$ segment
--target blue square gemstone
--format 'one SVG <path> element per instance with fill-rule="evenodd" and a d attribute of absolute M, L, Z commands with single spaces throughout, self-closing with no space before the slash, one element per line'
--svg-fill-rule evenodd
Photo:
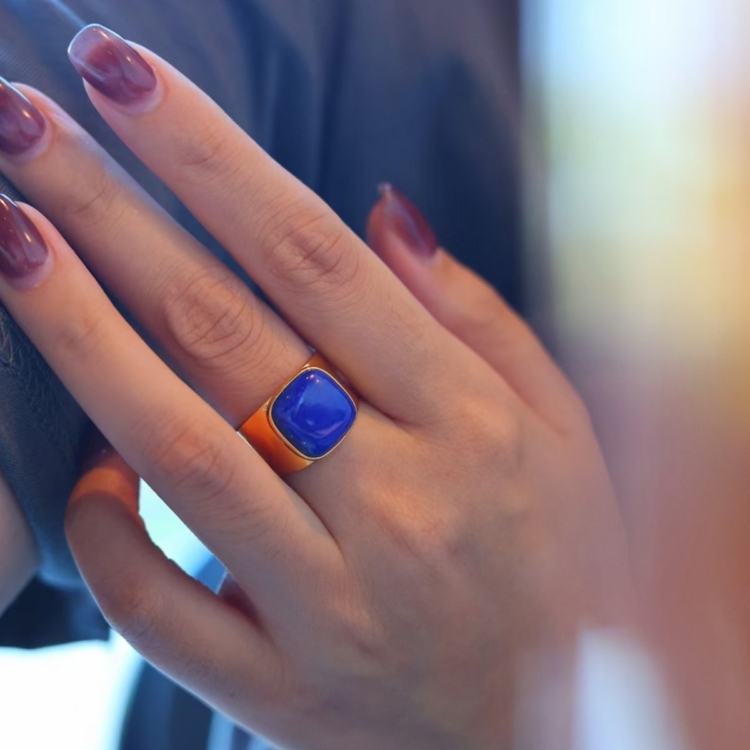
<path fill-rule="evenodd" d="M 350 396 L 328 373 L 317 369 L 310 369 L 302 372 L 288 384 L 275 400 L 271 408 L 271 418 L 276 428 L 299 453 L 311 459 L 321 458 L 338 445 L 352 427 L 356 417 L 356 408 Z"/>

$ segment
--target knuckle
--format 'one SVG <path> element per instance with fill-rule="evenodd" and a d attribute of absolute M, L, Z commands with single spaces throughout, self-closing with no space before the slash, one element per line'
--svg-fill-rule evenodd
<path fill-rule="evenodd" d="M 182 175 L 203 182 L 210 181 L 217 177 L 226 178 L 228 173 L 233 172 L 243 161 L 237 158 L 237 147 L 235 139 L 224 128 L 216 126 L 212 118 L 198 122 L 181 136 L 177 136 L 173 145 L 173 162 Z"/>
<path fill-rule="evenodd" d="M 497 327 L 498 321 L 510 315 L 510 309 L 494 288 L 483 282 L 475 285 L 471 291 L 471 296 L 466 298 L 464 306 L 455 308 L 453 313 L 457 316 L 455 325 L 471 325 L 483 327 Z"/>
<path fill-rule="evenodd" d="M 484 342 L 492 345 L 494 349 L 502 348 L 506 349 L 518 345 L 525 340 L 524 331 L 519 325 L 521 321 L 492 288 L 481 291 L 474 297 L 466 309 L 456 313 L 451 328 L 462 340 Z"/>
<path fill-rule="evenodd" d="M 71 317 L 63 316 L 56 334 L 56 347 L 67 360 L 79 363 L 89 361 L 99 349 L 102 341 L 105 337 L 103 331 L 105 316 L 96 310 L 84 308 L 77 316 Z"/>
<path fill-rule="evenodd" d="M 287 201 L 270 213 L 259 234 L 260 246 L 265 249 L 265 260 L 271 273 L 279 283 L 296 288 L 325 283 L 329 286 L 341 290 L 350 289 L 353 281 L 359 276 L 359 264 L 358 255 L 354 250 L 351 232 L 326 205 L 316 206 L 301 205 L 300 201 L 291 202 Z"/>
<path fill-rule="evenodd" d="M 489 404 L 483 399 L 478 399 L 472 402 L 462 404 L 462 419 L 464 426 L 461 443 L 468 460 L 483 467 L 491 467 L 496 470 L 502 470 L 504 474 L 515 474 L 520 468 L 523 458 L 523 426 L 520 416 L 511 408 L 493 403 Z"/>
<path fill-rule="evenodd" d="M 97 591 L 97 599 L 102 612 L 112 628 L 130 643 L 141 647 L 155 637 L 160 605 L 158 598 L 146 577 L 141 571 L 132 571 L 124 567 L 115 575 L 102 582 Z"/>
<path fill-rule="evenodd" d="M 174 493 L 187 495 L 196 500 L 208 503 L 225 494 L 232 483 L 237 470 L 233 452 L 223 449 L 223 439 L 214 429 L 193 421 L 164 421 L 152 430 L 144 445 L 145 452 L 161 483 Z M 147 434 L 147 430 L 140 433 Z"/>
<path fill-rule="evenodd" d="M 513 474 L 520 468 L 522 461 L 522 426 L 520 418 L 508 408 L 496 411 L 493 419 L 482 425 L 479 431 L 480 440 L 484 436 L 484 442 L 491 465 L 499 465 Z"/>
<path fill-rule="evenodd" d="M 453 512 L 445 508 L 440 510 L 417 505 L 411 500 L 406 500 L 399 511 L 385 510 L 379 521 L 385 528 L 387 535 L 401 553 L 429 568 L 435 573 L 444 573 L 464 557 L 470 540 L 464 529 L 464 522 L 459 512 Z"/>
<path fill-rule="evenodd" d="M 164 291 L 162 299 L 163 313 L 167 328 L 178 347 L 198 365 L 226 368 L 235 355 L 252 351 L 262 332 L 248 299 L 248 293 L 240 281 L 228 273 L 202 273 L 187 282 L 180 280 L 171 282 Z"/>
<path fill-rule="evenodd" d="M 113 173 L 107 162 L 108 156 L 98 155 L 86 162 L 85 168 L 73 170 L 62 206 L 62 213 L 66 220 L 80 227 L 91 228 L 104 221 L 115 221 L 117 214 L 118 200 L 122 194 L 119 180 Z"/>

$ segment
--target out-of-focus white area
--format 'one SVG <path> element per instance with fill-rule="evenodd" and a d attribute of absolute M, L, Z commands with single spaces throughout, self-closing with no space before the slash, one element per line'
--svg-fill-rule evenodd
<path fill-rule="evenodd" d="M 79 750 L 115 750 L 117 746 L 115 734 L 124 708 L 127 692 L 132 680 L 135 660 L 130 648 L 119 637 L 109 644 L 75 645 L 47 649 L 32 653 L 10 650 L 0 654 L 0 746 L 5 750 L 40 750 L 50 748 L 75 748 Z"/>
<path fill-rule="evenodd" d="M 576 725 L 573 750 L 690 750 L 663 678 L 653 659 L 634 641 L 623 634 L 604 631 L 588 631 L 582 635 L 578 660 Z"/>
<path fill-rule="evenodd" d="M 121 721 L 129 699 L 139 660 L 137 654 L 118 636 L 113 636 L 109 643 L 76 644 L 30 652 L 15 650 L 0 650 L 0 750 L 117 750 Z M 192 534 L 143 482 L 141 488 L 141 512 L 153 539 L 170 557 L 187 570 L 196 571 L 206 558 L 207 552 Z"/>
<path fill-rule="evenodd" d="M 748 14 L 746 4 L 723 0 L 634 0 L 612 2 L 537 0 L 531 61 L 536 66 L 546 152 L 549 231 L 559 315 L 572 336 L 621 346 L 633 344 L 634 353 L 650 356 L 665 336 L 692 349 L 714 345 L 717 336 L 726 336 L 727 309 L 719 304 L 739 281 L 711 253 L 716 245 L 716 189 L 734 165 L 728 143 L 717 136 L 717 89 L 748 77 Z"/>

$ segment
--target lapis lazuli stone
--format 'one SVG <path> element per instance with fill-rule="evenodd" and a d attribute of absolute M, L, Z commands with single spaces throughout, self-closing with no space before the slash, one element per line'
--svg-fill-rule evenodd
<path fill-rule="evenodd" d="M 311 459 L 321 458 L 338 445 L 352 427 L 356 417 L 356 408 L 350 396 L 329 374 L 321 370 L 311 369 L 302 372 L 290 382 L 274 401 L 271 410 L 271 417 L 277 429 L 298 452 Z"/>

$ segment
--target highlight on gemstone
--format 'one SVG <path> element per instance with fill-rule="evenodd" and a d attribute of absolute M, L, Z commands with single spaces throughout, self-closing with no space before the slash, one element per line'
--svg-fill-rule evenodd
<path fill-rule="evenodd" d="M 348 393 L 332 376 L 320 369 L 311 368 L 303 371 L 292 380 L 275 399 L 270 410 L 271 421 L 277 430 L 297 452 L 309 459 L 317 459 L 323 457 L 337 446 L 350 430 L 356 418 L 356 406 Z"/>

